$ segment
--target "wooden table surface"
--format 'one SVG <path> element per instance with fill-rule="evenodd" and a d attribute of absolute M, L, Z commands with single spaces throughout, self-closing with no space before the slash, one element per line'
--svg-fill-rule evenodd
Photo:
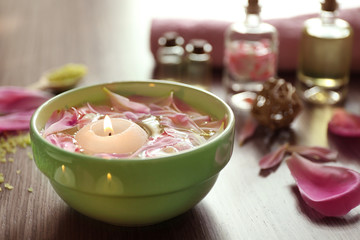
<path fill-rule="evenodd" d="M 2 183 L 0 195 L 0 239 L 165 239 L 355 239 L 360 239 L 360 207 L 355 208 L 344 217 L 336 218 L 324 217 L 307 206 L 301 198 L 287 167 L 284 163 L 272 172 L 260 172 L 258 165 L 260 157 L 284 141 L 307 145 L 332 146 L 340 151 L 340 160 L 334 164 L 344 166 L 360 171 L 360 151 L 355 141 L 333 142 L 327 138 L 327 125 L 334 107 L 315 107 L 307 106 L 294 123 L 291 131 L 284 131 L 278 134 L 272 134 L 261 130 L 247 143 L 241 147 L 236 144 L 231 160 L 221 173 L 216 184 L 212 190 L 197 206 L 180 216 L 154 226 L 128 228 L 109 225 L 86 217 L 67 206 L 54 191 L 48 181 L 28 156 L 32 148 L 20 149 L 12 155 L 14 162 L 0 163 L 0 172 L 4 174 L 6 182 L 10 182 L 14 186 L 13 190 L 5 189 Z M 0 85 L 26 86 L 37 80 L 44 70 L 71 62 L 85 63 L 90 71 L 81 85 L 86 85 L 103 82 L 151 78 L 153 63 L 149 48 L 150 14 L 143 1 L 97 0 L 63 0 L 59 1 L 51 0 L 0 0 Z M 351 89 L 344 107 L 360 114 L 360 77 L 355 75 L 351 79 Z M 212 91 L 221 97 L 225 96 L 219 81 L 214 81 Z M 237 126 L 240 127 L 243 121 L 239 117 Z M 291 73 L 286 75 L 290 80 L 295 74 Z M 33 192 L 27 192 L 29 187 L 33 187 Z"/>

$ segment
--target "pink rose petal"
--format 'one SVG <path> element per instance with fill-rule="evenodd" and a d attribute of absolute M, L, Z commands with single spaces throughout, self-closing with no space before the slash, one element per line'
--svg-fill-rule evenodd
<path fill-rule="evenodd" d="M 192 120 L 195 122 L 206 123 L 210 121 L 211 121 L 211 119 L 209 115 L 200 115 L 200 114 L 197 116 L 192 115 Z"/>
<path fill-rule="evenodd" d="M 50 118 L 46 124 L 45 129 L 43 135 L 46 136 L 51 134 L 54 133 L 66 130 L 75 127 L 78 122 L 77 116 L 76 112 L 73 112 L 61 110 L 62 111 L 54 111 Z"/>
<path fill-rule="evenodd" d="M 167 135 L 163 135 L 155 139 L 151 144 L 147 145 L 145 145 L 136 151 L 132 156 L 136 156 L 141 152 L 145 152 L 145 155 L 148 157 L 152 156 L 152 154 L 154 151 L 158 151 L 166 147 L 168 147 L 173 146 L 179 142 L 179 140 L 180 139 L 169 136 L 166 134 Z"/>
<path fill-rule="evenodd" d="M 79 151 L 79 147 L 73 142 L 75 142 L 74 138 L 70 135 L 62 133 L 57 133 L 55 134 L 51 134 L 47 136 L 46 137 L 45 139 L 50 142 L 56 146 L 57 146 L 71 152 L 75 152 Z"/>
<path fill-rule="evenodd" d="M 128 153 L 119 154 L 115 153 L 97 153 L 99 154 L 94 154 L 94 156 L 99 157 L 106 159 L 111 159 L 115 158 L 119 159 L 124 158 L 128 158 L 132 155 Z"/>
<path fill-rule="evenodd" d="M 162 118 L 160 122 L 160 124 L 177 129 L 189 129 L 198 133 L 204 133 L 204 129 L 203 131 L 193 120 L 189 118 L 189 116 L 183 113 L 176 113 L 174 114 L 170 114 L 167 116 L 162 116 Z"/>
<path fill-rule="evenodd" d="M 200 120 L 196 121 L 194 119 L 194 122 L 200 126 L 203 130 L 216 131 L 221 128 L 225 128 L 227 120 L 227 116 L 226 115 L 223 119 L 215 121 L 212 121 L 210 117 L 208 118 L 210 119 L 202 122 L 198 121 Z"/>
<path fill-rule="evenodd" d="M 326 216 L 342 216 L 348 213 L 352 209 L 356 207 L 360 204 L 360 174 L 353 170 L 341 167 L 329 166 L 312 162 L 295 153 L 287 159 L 287 164 L 290 171 L 296 182 L 303 200 L 313 209 Z"/>
<path fill-rule="evenodd" d="M 328 148 L 315 146 L 313 147 L 295 145 L 293 146 L 289 146 L 288 149 L 289 152 L 295 152 L 304 157 L 319 161 L 327 162 L 330 161 L 336 161 L 338 154 L 337 152 L 332 150 Z"/>
<path fill-rule="evenodd" d="M 343 109 L 339 108 L 334 111 L 334 113 L 328 125 L 328 129 L 331 133 L 342 136 L 349 137 L 360 137 L 360 116 L 350 113 Z"/>
<path fill-rule="evenodd" d="M 49 99 L 52 95 L 45 92 L 39 91 L 30 90 L 25 88 L 10 86 L 6 86 L 4 87 L 0 87 L 0 114 L 12 113 L 31 110 L 36 108 Z"/>
<path fill-rule="evenodd" d="M 110 116 L 114 114 L 116 114 L 116 113 L 111 106 L 98 106 L 94 105 L 94 106 L 89 103 L 87 103 L 87 106 L 88 108 L 91 112 L 100 114 L 106 116 L 104 115 L 108 115 Z"/>
<path fill-rule="evenodd" d="M 6 115 L 0 116 L 0 132 L 5 131 L 28 130 L 30 126 L 30 120 L 35 110 L 35 109 L 32 110 L 15 113 L 11 113 Z"/>
<path fill-rule="evenodd" d="M 120 95 L 112 92 L 106 88 L 104 88 L 104 90 L 109 97 L 112 104 L 114 106 L 120 110 L 127 110 L 132 111 L 138 113 L 146 113 L 146 114 L 150 113 L 150 108 L 145 105 L 144 104 L 132 101 L 131 101 L 127 98 Z"/>
<path fill-rule="evenodd" d="M 0 132 L 5 131 L 27 130 L 29 127 L 31 117 L 36 108 L 49 99 L 51 95 L 47 93 L 39 91 L 34 91 L 19 87 L 9 86 L 4 87 L 0 87 Z"/>
<path fill-rule="evenodd" d="M 261 169 L 268 169 L 280 164 L 283 159 L 287 149 L 288 145 L 289 144 L 284 144 L 274 151 L 269 153 L 262 158 L 259 163 Z"/>
<path fill-rule="evenodd" d="M 178 111 L 177 107 L 172 105 L 174 105 L 174 98 L 173 91 L 171 91 L 169 97 L 163 98 L 158 101 L 155 102 L 154 104 L 155 104 L 161 107 L 161 108 L 165 107 L 169 107 L 173 106 L 174 109 Z"/>
<path fill-rule="evenodd" d="M 179 99 L 175 97 L 173 97 L 173 100 L 172 105 L 174 108 L 175 109 L 179 111 L 184 112 L 188 114 L 191 112 L 196 112 L 190 105 Z"/>
<path fill-rule="evenodd" d="M 247 118 L 242 128 L 239 133 L 238 140 L 240 146 L 243 145 L 244 142 L 254 134 L 256 129 L 258 125 L 258 122 L 251 116 Z"/>
<path fill-rule="evenodd" d="M 206 142 L 206 139 L 198 134 L 191 132 L 187 132 L 187 133 L 171 128 L 166 127 L 165 129 L 164 127 L 164 133 L 165 133 L 169 136 L 179 139 L 179 142 L 184 140 L 184 139 L 188 138 L 192 145 L 197 146 L 195 145 L 200 145 Z"/>

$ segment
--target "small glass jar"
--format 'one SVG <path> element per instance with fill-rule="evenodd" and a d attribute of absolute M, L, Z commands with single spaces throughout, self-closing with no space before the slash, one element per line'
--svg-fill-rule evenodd
<path fill-rule="evenodd" d="M 200 39 L 192 39 L 186 46 L 186 61 L 185 59 L 186 64 L 184 80 L 185 83 L 200 87 L 207 90 L 210 90 L 211 86 L 212 79 L 211 58 L 210 54 L 212 50 L 212 46 L 206 40 Z"/>
<path fill-rule="evenodd" d="M 337 10 L 338 6 L 336 0 L 325 0 L 322 4 L 320 16 L 316 18 L 309 19 L 305 22 L 301 38 L 297 76 L 298 82 L 298 91 L 300 95 L 305 101 L 316 104 L 335 104 L 344 100 L 347 94 L 350 70 L 352 52 L 353 38 L 353 31 L 349 23 L 337 17 Z"/>
<path fill-rule="evenodd" d="M 159 38 L 158 42 L 159 46 L 156 57 L 157 69 L 155 77 L 159 79 L 179 81 L 182 79 L 182 75 L 184 55 L 184 47 L 183 49 L 184 40 L 178 33 L 174 32 L 165 32 L 163 36 Z"/>
<path fill-rule="evenodd" d="M 230 25 L 225 34 L 225 38 L 224 75 L 223 82 L 227 90 L 228 95 L 227 97 L 233 105 L 237 105 L 234 95 L 246 91 L 250 91 L 255 92 L 261 90 L 262 83 L 272 78 L 276 77 L 277 73 L 278 45 L 278 34 L 276 28 L 269 24 L 262 22 L 260 15 L 260 7 L 257 0 L 248 0 L 248 4 L 246 7 L 246 14 L 245 21 L 241 22 L 237 22 Z"/>

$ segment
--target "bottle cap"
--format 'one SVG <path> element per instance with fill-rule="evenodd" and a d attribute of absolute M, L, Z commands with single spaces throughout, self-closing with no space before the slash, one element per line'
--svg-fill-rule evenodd
<path fill-rule="evenodd" d="M 337 10 L 338 6 L 337 1 L 335 0 L 324 0 L 321 4 L 322 7 L 320 8 L 324 11 L 328 11 L 332 12 L 336 10 Z"/>
<path fill-rule="evenodd" d="M 249 14 L 256 14 L 260 13 L 261 9 L 261 8 L 258 3 L 258 0 L 248 0 L 248 6 L 246 8 L 246 13 Z"/>
<path fill-rule="evenodd" d="M 184 39 L 176 32 L 165 32 L 162 37 L 159 38 L 158 43 L 160 46 L 164 46 L 169 47 L 180 45 L 180 46 L 183 45 L 184 41 Z"/>
<path fill-rule="evenodd" d="M 212 50 L 212 46 L 206 40 L 202 39 L 193 39 L 189 41 L 189 42 L 186 46 L 186 51 L 189 53 L 202 54 L 206 53 L 210 53 Z"/>

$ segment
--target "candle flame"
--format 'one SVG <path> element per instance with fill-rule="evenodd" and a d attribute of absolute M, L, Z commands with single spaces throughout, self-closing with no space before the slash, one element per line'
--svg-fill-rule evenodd
<path fill-rule="evenodd" d="M 107 178 L 108 182 L 110 182 L 112 178 L 112 177 L 111 173 L 107 173 Z"/>
<path fill-rule="evenodd" d="M 104 131 L 106 134 L 107 132 L 110 137 L 113 133 L 114 133 L 110 117 L 107 114 L 104 119 Z"/>
<path fill-rule="evenodd" d="M 65 172 L 65 166 L 63 165 L 61 166 L 62 172 Z"/>

